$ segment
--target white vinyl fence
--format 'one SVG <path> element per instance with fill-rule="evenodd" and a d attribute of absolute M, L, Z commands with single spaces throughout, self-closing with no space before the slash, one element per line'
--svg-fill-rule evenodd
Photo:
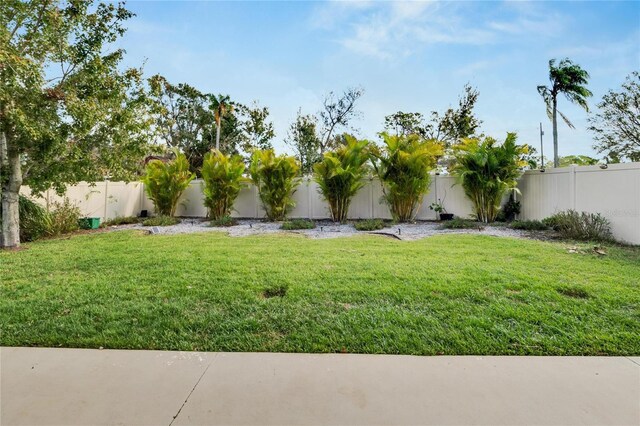
<path fill-rule="evenodd" d="M 556 212 L 569 209 L 602 214 L 610 220 L 615 237 L 619 240 L 634 244 L 640 244 L 640 163 L 609 165 L 607 169 L 602 169 L 598 166 L 572 167 L 539 171 L 527 171 L 520 180 L 519 187 L 521 194 L 517 195 L 523 207 L 519 219 L 542 219 Z M 153 204 L 146 196 L 142 183 L 99 182 L 92 185 L 83 183 L 68 188 L 66 196 L 79 205 L 84 215 L 106 219 L 117 217 L 139 215 L 142 210 L 153 213 Z M 417 215 L 418 220 L 436 219 L 436 213 L 427 207 L 438 199 L 442 200 L 447 211 L 461 217 L 468 217 L 472 212 L 472 206 L 453 176 L 433 176 L 429 193 L 425 197 Z M 382 191 L 379 181 L 371 178 L 353 199 L 348 216 L 353 219 L 378 218 L 391 218 L 388 207 L 381 201 Z M 329 217 L 327 205 L 318 192 L 318 185 L 306 177 L 298 187 L 294 197 L 296 205 L 289 216 L 293 218 L 325 219 Z M 203 217 L 207 214 L 202 199 L 202 180 L 192 182 L 182 197 L 176 215 L 188 217 Z M 244 218 L 263 218 L 264 214 L 255 186 L 249 186 L 242 190 L 234 206 L 233 216 Z M 51 190 L 39 200 L 45 205 L 62 200 Z M 25 186 L 22 192 L 28 196 L 30 190 Z"/>

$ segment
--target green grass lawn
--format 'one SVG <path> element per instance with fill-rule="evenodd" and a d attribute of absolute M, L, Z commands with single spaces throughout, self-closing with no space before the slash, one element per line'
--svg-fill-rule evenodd
<path fill-rule="evenodd" d="M 471 235 L 445 235 L 409 242 L 373 236 L 320 240 L 285 235 L 233 238 L 215 232 L 175 236 L 147 236 L 131 231 L 84 235 L 29 244 L 20 252 L 0 252 L 0 345 L 228 351 L 262 351 L 441 354 L 640 355 L 640 249 L 609 247 L 606 257 L 588 253 L 568 254 L 565 244 Z"/>

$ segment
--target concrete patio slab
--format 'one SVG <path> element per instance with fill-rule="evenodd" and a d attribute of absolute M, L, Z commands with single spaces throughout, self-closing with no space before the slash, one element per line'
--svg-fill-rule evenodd
<path fill-rule="evenodd" d="M 619 357 L 429 357 L 327 354 L 214 353 L 15 348 L 1 348 L 0 353 L 0 425 L 87 424 L 185 425 L 218 424 L 443 424 L 640 425 L 640 366 L 635 359 Z"/>
<path fill-rule="evenodd" d="M 520 424 L 573 425 L 636 425 L 640 423 L 640 367 L 625 358 L 548 357 L 431 357 L 352 355 L 246 354 L 219 354 L 175 421 L 175 425 L 214 424 L 434 424 L 467 425 L 471 424 L 512 425 Z"/>
<path fill-rule="evenodd" d="M 172 420 L 216 354 L 183 352 L 28 348 L 0 348 L 0 425 L 131 425 L 168 425 Z"/>

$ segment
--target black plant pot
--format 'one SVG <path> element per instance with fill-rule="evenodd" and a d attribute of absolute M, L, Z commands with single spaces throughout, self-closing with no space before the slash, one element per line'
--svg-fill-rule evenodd
<path fill-rule="evenodd" d="M 440 220 L 445 221 L 452 220 L 454 215 L 450 213 L 441 213 L 439 214 Z"/>

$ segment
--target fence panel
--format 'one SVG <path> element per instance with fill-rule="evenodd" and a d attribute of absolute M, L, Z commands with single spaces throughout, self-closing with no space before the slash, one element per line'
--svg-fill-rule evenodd
<path fill-rule="evenodd" d="M 613 233 L 618 240 L 640 245 L 640 162 L 610 165 L 604 170 L 597 166 L 573 167 L 525 172 L 519 182 L 521 209 L 520 219 L 542 219 L 562 210 L 572 209 L 602 214 L 611 221 Z M 65 196 L 80 206 L 83 215 L 105 218 L 138 215 L 141 210 L 154 211 L 153 205 L 144 192 L 143 183 L 99 182 L 93 185 L 82 183 L 69 187 Z M 416 218 L 423 220 L 436 219 L 436 213 L 428 208 L 431 203 L 441 200 L 448 212 L 460 217 L 469 217 L 473 212 L 472 205 L 465 195 L 461 186 L 456 184 L 455 177 L 438 175 L 433 177 L 429 192 L 425 197 Z M 387 206 L 382 200 L 382 188 L 378 179 L 367 179 L 365 184 L 353 199 L 349 213 L 351 219 L 379 218 L 390 219 L 391 215 Z M 317 183 L 305 177 L 294 195 L 296 205 L 289 217 L 321 219 L 329 218 L 328 205 L 319 192 Z M 179 216 L 204 217 L 207 213 L 203 203 L 202 180 L 192 182 L 181 198 L 177 212 Z M 245 218 L 264 218 L 264 212 L 256 189 L 252 184 L 242 189 L 234 207 L 233 216 Z M 63 199 L 50 191 L 35 199 L 44 206 Z M 29 187 L 22 187 L 21 192 L 26 195 L 30 194 Z"/>

